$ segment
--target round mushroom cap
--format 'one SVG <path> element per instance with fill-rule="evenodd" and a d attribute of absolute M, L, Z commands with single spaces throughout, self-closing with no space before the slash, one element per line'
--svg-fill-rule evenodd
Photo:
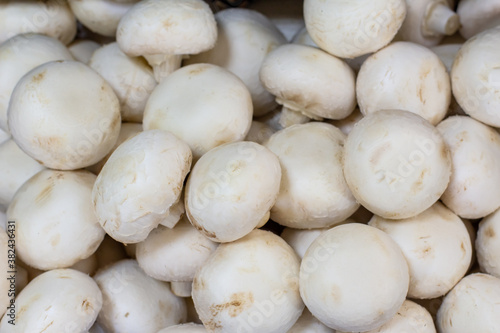
<path fill-rule="evenodd" d="M 68 45 L 68 49 L 74 58 L 74 59 L 83 63 L 88 64 L 94 52 L 102 46 L 95 41 L 91 40 L 81 39 L 83 40 L 77 40 Z"/>
<path fill-rule="evenodd" d="M 476 332 L 493 333 L 497 332 L 500 325 L 500 301 L 500 279 L 486 274 L 478 273 L 469 275 L 462 279 L 446 296 L 438 312 L 436 324 L 439 332 L 444 333 L 461 333 Z"/>
<path fill-rule="evenodd" d="M 500 24 L 500 2 L 493 0 L 462 0 L 458 3 L 457 14 L 459 15 L 461 24 L 460 33 L 464 38 L 468 39 L 477 34 L 483 31 L 494 27 Z"/>
<path fill-rule="evenodd" d="M 348 185 L 357 201 L 361 203 L 365 208 L 382 217 L 392 219 L 401 219 L 416 216 L 434 204 L 441 196 L 448 186 L 451 172 L 451 159 L 449 150 L 438 130 L 423 118 L 410 112 L 399 110 L 384 110 L 367 115 L 358 122 L 349 134 L 345 143 L 344 166 L 344 174 Z"/>
<path fill-rule="evenodd" d="M 181 193 L 184 179 L 189 171 L 191 164 L 191 153 L 188 146 L 169 132 L 158 130 L 143 131 L 121 144 L 111 155 L 99 174 L 92 192 L 92 198 L 96 214 L 100 224 L 113 239 L 125 243 L 136 243 L 144 240 L 152 230 L 158 226 L 164 217 L 168 216 L 170 207 L 177 202 Z"/>
<path fill-rule="evenodd" d="M 168 327 L 161 330 L 156 333 L 206 333 L 207 331 L 204 326 L 200 324 L 190 323 L 185 323 L 187 324 L 182 324 Z"/>
<path fill-rule="evenodd" d="M 388 46 L 369 57 L 362 65 L 357 77 L 356 86 L 357 99 L 361 112 L 365 115 L 386 109 L 398 109 L 410 111 L 424 118 L 434 125 L 438 124 L 446 115 L 451 99 L 451 89 L 449 76 L 445 67 L 436 54 L 427 48 L 417 44 L 406 42 L 397 42 Z"/>
<path fill-rule="evenodd" d="M 336 333 L 339 332 L 334 330 L 326 326 L 313 316 L 307 308 L 305 308 L 301 316 L 293 326 L 286 333 Z"/>
<path fill-rule="evenodd" d="M 320 48 L 333 55 L 343 58 L 354 58 L 380 49 L 391 41 L 401 26 L 406 16 L 406 5 L 405 0 L 373 0 L 349 1 L 335 0 L 331 1 L 315 0 L 304 0 L 304 17 L 306 28 L 312 39 Z"/>
<path fill-rule="evenodd" d="M 209 150 L 225 143 L 243 140 L 250 129 L 252 118 L 252 104 L 250 95 L 244 83 L 232 73 L 218 66 L 207 64 L 195 64 L 180 68 L 165 78 L 153 91 L 146 105 L 144 113 L 143 125 L 145 130 L 158 129 L 169 131 L 188 144 L 193 153 L 193 160 L 197 160 Z"/>
<path fill-rule="evenodd" d="M 458 103 L 466 113 L 477 120 L 489 125 L 496 127 L 500 127 L 500 32 L 500 26 L 485 31 L 467 40 L 460 49 L 457 54 L 451 70 L 451 78 L 453 93 Z"/>
<path fill-rule="evenodd" d="M 311 245 L 302 260 L 300 271 L 300 292 L 305 304 L 312 314 L 324 324 L 334 329 L 349 332 L 367 331 L 377 328 L 390 320 L 398 312 L 406 297 L 409 284 L 408 265 L 398 245 L 386 234 L 380 230 L 363 224 L 351 223 L 335 227 L 321 234 Z"/>
<path fill-rule="evenodd" d="M 217 29 L 215 19 L 207 3 L 201 0 L 144 0 L 134 5 L 122 18 L 119 23 L 116 38 L 119 45 L 123 52 L 130 56 L 166 54 L 174 55 L 195 54 L 205 51 L 213 47 L 217 38 Z"/>
<path fill-rule="evenodd" d="M 93 324 L 103 304 L 102 294 L 94 280 L 86 274 L 72 269 L 55 269 L 41 274 L 29 283 L 16 298 L 15 326 L 8 322 L 13 318 L 7 315 L 2 318 L 0 325 L 0 331 L 6 333 L 29 332 L 87 332 Z"/>
<path fill-rule="evenodd" d="M 324 228 L 316 229 L 302 229 L 284 228 L 280 236 L 292 247 L 301 259 L 303 258 L 307 250 L 316 238 L 328 229 Z"/>
<path fill-rule="evenodd" d="M 83 259 L 87 258 L 94 253 L 103 239 L 105 234 L 98 222 L 92 207 L 91 195 L 96 176 L 87 171 L 71 171 L 43 170 L 28 180 L 16 193 L 7 212 L 8 220 L 16 221 L 16 252 L 22 261 L 35 268 L 43 270 L 68 267 Z"/>
<path fill-rule="evenodd" d="M 476 247 L 477 259 L 481 270 L 498 278 L 500 278 L 500 210 L 497 210 L 492 214 L 484 218 L 479 224 L 479 228 L 477 234 L 477 238 L 475 243 Z"/>
<path fill-rule="evenodd" d="M 343 61 L 319 49 L 308 46 L 292 44 L 287 44 L 279 47 L 270 52 L 263 61 L 260 71 L 260 79 L 267 90 L 276 96 L 276 101 L 292 110 L 300 112 L 307 116 L 314 118 L 343 119 L 350 115 L 356 106 L 355 85 L 355 76 L 351 68 Z"/>
<path fill-rule="evenodd" d="M 103 158 L 111 149 L 115 143 L 119 134 L 120 126 L 120 113 L 118 99 L 109 84 L 100 76 L 84 64 L 74 61 L 57 61 L 44 64 L 28 72 L 17 84 L 12 94 L 8 112 L 8 123 L 14 140 L 27 154 L 49 168 L 65 170 L 74 170 L 94 164 Z"/>

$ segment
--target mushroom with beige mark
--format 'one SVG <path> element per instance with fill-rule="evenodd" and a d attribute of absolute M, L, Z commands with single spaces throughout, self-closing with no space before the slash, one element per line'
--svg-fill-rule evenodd
<path fill-rule="evenodd" d="M 500 255 L 499 257 L 500 249 L 500 209 L 494 212 L 483 219 L 479 224 L 478 233 L 477 231 L 476 247 L 477 259 L 481 270 L 498 278 L 500 278 Z"/>
<path fill-rule="evenodd" d="M 500 3 L 495 0 L 461 0 L 458 4 L 457 12 L 460 18 L 461 27 L 460 28 L 460 33 L 464 38 L 468 39 L 483 31 L 494 27 L 500 24 Z"/>

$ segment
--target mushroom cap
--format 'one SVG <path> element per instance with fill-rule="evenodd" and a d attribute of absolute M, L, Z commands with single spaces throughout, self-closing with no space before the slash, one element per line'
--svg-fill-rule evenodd
<path fill-rule="evenodd" d="M 500 3 L 495 0 L 462 0 L 458 3 L 457 14 L 459 15 L 461 24 L 460 33 L 464 38 L 468 39 L 477 34 L 483 31 L 494 27 L 500 24 Z"/>
<path fill-rule="evenodd" d="M 307 250 L 316 238 L 328 229 L 324 228 L 316 229 L 295 229 L 286 227 L 283 231 L 280 236 L 292 247 L 301 259 L 303 258 Z"/>
<path fill-rule="evenodd" d="M 276 101 L 292 110 L 299 111 L 306 115 L 323 118 L 334 119 L 342 119 L 350 115 L 356 106 L 355 75 L 351 68 L 343 61 L 319 49 L 308 46 L 293 44 L 288 44 L 277 47 L 265 57 L 260 70 L 260 79 L 266 89 L 276 96 Z"/>
<path fill-rule="evenodd" d="M 294 325 L 286 333 L 337 333 L 337 332 L 321 323 L 318 319 L 313 316 L 307 308 L 305 308 L 302 314 Z"/>
<path fill-rule="evenodd" d="M 407 111 L 397 110 L 384 110 L 367 115 L 358 122 L 349 134 L 345 143 L 344 166 L 344 174 L 348 185 L 357 201 L 361 203 L 365 208 L 382 217 L 392 219 L 400 219 L 414 216 L 422 212 L 434 204 L 441 196 L 448 186 L 451 172 L 451 159 L 449 150 L 443 138 L 435 127 L 419 116 Z"/>
<path fill-rule="evenodd" d="M 11 97 L 8 113 L 8 123 L 14 140 L 26 153 L 49 168 L 65 170 L 77 169 L 91 165 L 102 159 L 111 149 L 115 143 L 119 134 L 120 126 L 120 113 L 118 100 L 112 89 L 104 79 L 84 64 L 74 61 L 58 61 L 47 63 L 35 68 L 22 77 L 16 86 Z"/>
<path fill-rule="evenodd" d="M 364 115 L 387 109 L 399 109 L 409 111 L 419 115 L 434 125 L 438 124 L 446 116 L 451 98 L 451 89 L 448 72 L 443 64 L 435 53 L 423 46 L 408 42 L 397 42 L 388 46 L 369 57 L 363 64 L 358 74 L 356 84 L 357 100 L 361 111 Z"/>
<path fill-rule="evenodd" d="M 143 122 L 144 130 L 161 129 L 169 131 L 188 144 L 192 151 L 194 160 L 198 160 L 201 156 L 209 150 L 225 143 L 243 140 L 250 129 L 252 118 L 252 104 L 250 95 L 245 85 L 237 76 L 222 68 L 211 64 L 195 64 L 180 68 L 165 78 L 153 91 L 146 105 Z"/>
<path fill-rule="evenodd" d="M 276 130 L 269 125 L 263 122 L 257 121 L 253 120 L 255 121 L 252 121 L 250 129 L 244 141 L 248 141 L 255 142 L 262 145 L 266 143 L 270 136 L 276 132 Z"/>
<path fill-rule="evenodd" d="M 28 180 L 16 193 L 7 212 L 8 220 L 16 221 L 16 251 L 22 261 L 35 268 L 43 270 L 68 267 L 83 259 L 87 258 L 95 252 L 105 235 L 104 231 L 100 226 L 93 212 L 91 197 L 92 189 L 96 176 L 87 171 L 71 171 L 43 170 Z"/>
<path fill-rule="evenodd" d="M 363 224 L 351 223 L 335 227 L 321 234 L 311 245 L 302 260 L 300 271 L 300 292 L 305 304 L 312 314 L 324 324 L 334 329 L 349 332 L 366 331 L 374 329 L 389 321 L 397 312 L 406 298 L 409 282 L 408 265 L 398 245 L 386 234 L 380 230 Z"/>
<path fill-rule="evenodd" d="M 485 31 L 467 40 L 460 49 L 457 54 L 451 70 L 451 78 L 453 93 L 458 103 L 467 114 L 476 119 L 486 124 L 496 127 L 500 127 L 500 30 L 500 26 Z"/>
<path fill-rule="evenodd" d="M 41 274 L 29 283 L 16 298 L 16 310 L 15 326 L 9 323 L 10 317 L 6 315 L 1 319 L 0 330 L 5 333 L 26 332 L 65 332 L 69 330 L 73 332 L 87 332 L 94 322 L 103 304 L 102 294 L 94 280 L 86 274 L 72 269 L 55 269 Z"/>
<path fill-rule="evenodd" d="M 285 332 L 292 327 L 303 311 L 304 305 L 300 296 L 298 283 L 299 265 L 299 260 L 292 248 L 278 236 L 270 232 L 259 230 L 255 230 L 242 238 L 230 243 L 221 244 L 201 269 L 196 274 L 193 284 L 192 296 L 196 308 L 202 322 L 209 331 L 220 332 L 240 332 L 244 331 L 267 332 Z"/>
<path fill-rule="evenodd" d="M 446 294 L 468 271 L 472 255 L 472 246 L 469 234 L 464 224 L 460 218 L 442 204 L 438 202 L 417 216 L 401 220 L 390 220 L 374 216 L 368 224 L 385 232 L 399 245 L 408 264 L 410 272 L 410 282 L 408 297 L 413 298 L 435 298 Z"/>
<path fill-rule="evenodd" d="M 258 226 L 263 219 L 267 221 L 270 210 L 275 203 L 280 189 L 281 169 L 279 160 L 270 150 L 256 143 L 244 141 L 226 144 L 212 149 L 200 158 L 191 172 L 186 185 L 185 200 L 186 213 L 191 223 L 208 238 L 220 242 L 231 242 L 246 235 Z"/>
<path fill-rule="evenodd" d="M 88 64 L 94 52 L 102 46 L 98 43 L 92 40 L 80 39 L 82 40 L 77 40 L 68 45 L 68 49 L 75 60 L 79 61 L 85 64 Z"/>
<path fill-rule="evenodd" d="M 479 224 L 479 228 L 477 234 L 477 238 L 475 243 L 476 247 L 477 259 L 482 271 L 497 277 L 500 278 L 500 210 L 497 210 L 483 219 Z"/>
<path fill-rule="evenodd" d="M 454 333 L 477 332 L 492 333 L 497 332 L 500 325 L 500 304 L 498 301 L 500 298 L 500 279 L 486 274 L 479 273 L 466 276 L 447 294 L 438 312 L 436 324 L 439 332 L 446 333 Z"/>
<path fill-rule="evenodd" d="M 446 119 L 437 126 L 451 153 L 452 165 L 452 170 L 450 182 L 441 199 L 446 206 L 461 217 L 474 219 L 483 217 L 494 212 L 500 205 L 500 175 L 497 171 L 500 161 L 500 135 L 496 130 L 469 117 L 463 116 L 454 116 Z"/>
<path fill-rule="evenodd" d="M 372 0 L 350 1 L 335 0 L 331 1 L 315 0 L 304 0 L 304 18 L 306 27 L 312 39 L 320 48 L 333 55 L 343 58 L 354 58 L 380 49 L 391 41 L 404 21 L 406 14 L 406 5 L 405 0 Z"/>
<path fill-rule="evenodd" d="M 200 324 L 190 323 L 184 323 L 186 324 L 182 324 L 168 327 L 161 330 L 156 333 L 203 333 L 207 332 L 207 331 L 204 326 Z"/>
<path fill-rule="evenodd" d="M 287 227 L 303 229 L 328 227 L 342 222 L 355 212 L 359 206 L 346 183 L 342 169 L 345 135 L 337 128 L 329 124 L 316 122 L 299 125 L 294 125 L 276 133 L 266 142 L 266 147 L 278 156 L 282 170 L 282 176 L 278 198 L 271 211 L 271 219 Z"/>
<path fill-rule="evenodd" d="M 119 45 L 123 52 L 130 56 L 138 56 L 163 54 L 178 55 L 200 53 L 213 47 L 217 38 L 217 29 L 214 16 L 207 4 L 201 0 L 144 0 L 134 5 L 122 18 L 119 23 L 116 38 Z"/>

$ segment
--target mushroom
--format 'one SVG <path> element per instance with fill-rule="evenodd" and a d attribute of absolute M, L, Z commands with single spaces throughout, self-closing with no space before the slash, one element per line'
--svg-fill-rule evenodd
<path fill-rule="evenodd" d="M 11 299 L 14 299 L 16 292 L 17 273 L 12 280 L 8 272 L 16 271 L 15 256 L 15 234 L 13 229 L 9 229 L 8 233 L 6 232 L 7 228 L 0 230 L 0 250 L 3 255 L 0 258 L 0 269 L 4 277 L 0 281 L 0 318 L 7 310 L 7 315 L 9 315 L 11 306 Z"/>
<path fill-rule="evenodd" d="M 213 254 L 195 275 L 192 294 L 194 303 L 201 320 L 208 331 L 229 332 L 287 332 L 299 318 L 304 308 L 299 292 L 298 280 L 299 268 L 299 259 L 293 250 L 284 240 L 270 232 L 259 230 L 255 230 L 242 238 L 230 243 L 221 244 Z"/>
<path fill-rule="evenodd" d="M 104 301 L 102 309 L 97 319 L 98 323 L 108 332 L 132 332 L 155 333 L 163 328 L 184 322 L 186 318 L 186 306 L 184 300 L 172 294 L 168 284 L 154 279 L 144 273 L 135 260 L 129 259 L 117 262 L 98 271 L 94 278 L 102 292 Z"/>
<path fill-rule="evenodd" d="M 249 131 L 252 119 L 252 104 L 250 94 L 241 80 L 233 74 L 223 68 L 209 64 L 195 64 L 181 68 L 173 73 L 154 89 L 146 105 L 144 113 L 143 126 L 145 130 L 158 129 L 169 131 L 188 144 L 193 153 L 193 159 L 196 161 L 209 150 L 225 143 L 243 140 Z"/>
<path fill-rule="evenodd" d="M 161 330 L 156 333 L 203 333 L 207 332 L 207 331 L 203 325 L 192 323 L 184 323 L 186 324 L 182 324 L 168 327 Z"/>
<path fill-rule="evenodd" d="M 311 229 L 295 229 L 286 227 L 282 232 L 281 236 L 295 251 L 300 258 L 303 258 L 306 252 L 309 247 L 317 237 L 327 230 L 327 228 Z"/>
<path fill-rule="evenodd" d="M 476 246 L 477 260 L 482 271 L 497 277 L 500 278 L 500 255 L 499 257 L 500 249 L 500 209 L 497 210 L 483 219 L 479 224 L 479 228 L 477 233 Z"/>
<path fill-rule="evenodd" d="M 104 231 L 100 226 L 93 212 L 91 197 L 92 188 L 96 177 L 88 171 L 69 171 L 43 170 L 28 180 L 16 193 L 7 212 L 8 220 L 16 221 L 16 251 L 20 259 L 29 265 L 38 269 L 45 270 L 68 267 L 92 255 L 96 250 L 104 237 Z M 43 238 L 39 237 L 43 234 Z"/>
<path fill-rule="evenodd" d="M 488 125 L 496 127 L 500 127 L 500 92 L 500 26 L 483 32 L 466 41 L 460 49 L 457 54 L 451 70 L 451 78 L 453 93 L 458 103 L 467 114 L 476 119 Z"/>
<path fill-rule="evenodd" d="M 72 60 L 73 58 L 68 49 L 60 42 L 56 39 L 46 36 L 35 34 L 20 34 L 6 41 L 0 45 L 0 71 L 3 75 L 0 75 L 0 128 L 8 132 L 7 119 L 7 111 L 12 93 L 18 81 L 28 72 L 38 66 L 51 61 L 60 60 Z"/>
<path fill-rule="evenodd" d="M 307 308 L 305 308 L 301 316 L 293 326 L 286 333 L 334 333 L 338 332 L 326 326 L 313 316 Z"/>
<path fill-rule="evenodd" d="M 120 113 L 118 100 L 112 89 L 104 79 L 84 64 L 74 61 L 57 61 L 47 63 L 37 67 L 26 74 L 17 84 L 12 94 L 8 111 L 8 125 L 14 140 L 27 154 L 49 168 L 65 170 L 73 170 L 91 165 L 99 161 L 110 151 L 117 139 L 120 127 Z"/>
<path fill-rule="evenodd" d="M 222 67 L 237 75 L 247 87 L 251 95 L 255 116 L 261 116 L 273 110 L 276 105 L 273 97 L 263 86 L 259 78 L 259 70 L 265 56 L 274 48 L 285 43 L 286 39 L 271 21 L 263 15 L 253 10 L 241 8 L 232 8 L 218 12 L 215 16 L 217 24 L 218 37 L 215 46 L 210 50 L 191 57 L 185 60 L 185 64 L 202 63 L 211 63 Z"/>
<path fill-rule="evenodd" d="M 7 220 L 6 213 L 0 209 L 0 228 L 5 231 L 7 230 Z"/>
<path fill-rule="evenodd" d="M 191 153 L 188 146 L 169 132 L 158 130 L 151 130 L 142 132 L 121 144 L 112 154 L 97 177 L 92 193 L 92 198 L 95 212 L 100 224 L 112 238 L 123 243 L 137 243 L 144 240 L 148 235 L 169 213 L 170 208 L 180 197 L 184 179 L 189 171 L 191 164 Z"/>
<path fill-rule="evenodd" d="M 271 208 L 275 203 L 280 189 L 281 169 L 279 160 L 270 150 L 256 143 L 250 142 L 236 142 L 214 148 L 200 158 L 191 172 L 186 185 L 185 201 L 186 213 L 189 220 L 200 232 L 210 239 L 217 242 L 230 242 L 243 237 L 253 230 L 268 221 Z"/>
<path fill-rule="evenodd" d="M 11 138 L 10 133 L 6 132 L 0 128 L 0 145 L 7 141 Z"/>
<path fill-rule="evenodd" d="M 464 38 L 468 39 L 483 31 L 494 27 L 500 24 L 500 3 L 495 0 L 461 0 L 458 5 L 457 12 L 460 18 L 461 27 L 460 29 L 460 33 Z"/>
<path fill-rule="evenodd" d="M 426 309 L 429 313 L 433 319 L 434 323 L 436 323 L 437 313 L 441 305 L 444 298 L 444 296 L 442 296 L 437 298 L 431 299 L 415 299 L 411 300 L 413 301 Z"/>
<path fill-rule="evenodd" d="M 355 212 L 359 206 L 346 183 L 342 169 L 345 136 L 340 130 L 329 124 L 313 122 L 308 124 L 294 125 L 276 133 L 266 142 L 266 147 L 278 156 L 282 170 L 280 190 L 276 203 L 271 210 L 271 219 L 284 226 L 300 229 L 320 228 L 332 226 L 342 222 Z"/>
<path fill-rule="evenodd" d="M 345 1 L 336 0 L 332 1 L 314 0 L 304 0 L 304 17 L 306 28 L 312 39 L 320 48 L 333 55 L 343 58 L 354 58 L 371 52 L 375 52 L 385 46 L 393 39 L 404 20 L 407 12 L 405 0 L 379 0 Z"/>
<path fill-rule="evenodd" d="M 492 213 L 500 206 L 500 175 L 496 171 L 500 162 L 500 134 L 492 128 L 466 116 L 454 116 L 446 119 L 437 126 L 451 153 L 452 163 L 452 171 L 450 183 L 441 199 L 446 206 L 461 217 L 473 219 L 480 218 Z"/>
<path fill-rule="evenodd" d="M 457 54 L 459 50 L 462 46 L 463 44 L 456 43 L 454 44 L 448 44 L 433 46 L 435 47 L 430 48 L 440 59 L 445 66 L 449 74 L 451 72 L 452 66 Z"/>
<path fill-rule="evenodd" d="M 153 69 L 156 80 L 160 82 L 172 72 L 180 66 L 183 55 L 196 54 L 211 49 L 215 44 L 217 37 L 217 29 L 215 19 L 208 5 L 203 0 L 145 0 L 136 4 L 124 15 L 120 21 L 116 35 L 117 42 L 124 53 L 132 57 L 144 56 Z"/>
<path fill-rule="evenodd" d="M 10 309 L 4 316 L 0 324 L 0 331 L 5 333 L 26 332 L 87 332 L 94 322 L 102 306 L 102 294 L 94 280 L 86 274 L 70 269 L 54 269 L 40 275 L 29 283 L 17 297 L 15 303 L 15 309 L 13 315 Z"/>
<path fill-rule="evenodd" d="M 356 86 L 357 99 L 360 110 L 365 115 L 386 109 L 399 109 L 409 111 L 419 115 L 434 125 L 438 124 L 446 116 L 451 98 L 451 88 L 448 74 L 445 67 L 436 54 L 427 48 L 420 45 L 407 42 L 397 42 L 388 46 L 369 57 L 362 65 L 357 77 Z"/>
<path fill-rule="evenodd" d="M 442 204 L 438 202 L 417 216 L 400 220 L 390 220 L 375 216 L 370 220 L 369 225 L 377 228 L 385 232 L 399 245 L 408 264 L 410 273 L 410 283 L 408 293 L 408 297 L 412 298 L 425 299 L 435 298 L 446 294 L 468 271 L 472 255 L 472 246 L 469 234 L 464 224 L 460 218 Z"/>
<path fill-rule="evenodd" d="M 140 123 L 143 119 L 143 114 L 146 103 L 151 93 L 157 84 L 154 77 L 153 72 L 147 63 L 140 57 L 133 58 L 129 57 L 121 51 L 117 43 L 112 43 L 102 47 L 94 52 L 88 65 L 104 78 L 111 86 L 119 99 L 122 121 L 136 122 Z"/>
<path fill-rule="evenodd" d="M 462 279 L 445 297 L 437 315 L 437 327 L 439 332 L 444 333 L 473 332 L 477 332 L 492 333 L 497 332 L 500 325 L 500 304 L 498 301 L 500 298 L 500 279 L 486 274 L 478 273 L 469 275 Z"/>
<path fill-rule="evenodd" d="M 267 124 L 259 121 L 252 121 L 250 129 L 245 139 L 245 141 L 249 141 L 257 143 L 263 145 L 270 137 L 270 136 L 276 132 L 277 131 Z"/>
<path fill-rule="evenodd" d="M 303 13 L 303 5 L 302 1 L 290 0 L 283 0 L 279 2 L 267 1 L 257 1 L 251 3 L 251 8 L 267 17 L 278 29 L 285 37 L 287 41 L 290 41 L 299 29 L 304 26 Z"/>
<path fill-rule="evenodd" d="M 348 135 L 356 123 L 363 118 L 363 114 L 360 112 L 359 108 L 355 108 L 355 110 L 347 117 L 343 119 L 337 120 L 332 120 L 326 121 L 329 123 L 340 129 L 346 136 Z"/>
<path fill-rule="evenodd" d="M 179 297 L 183 297 L 186 298 L 191 297 L 192 289 L 192 281 L 171 281 L 171 289 L 173 294 Z"/>
<path fill-rule="evenodd" d="M 320 120 L 324 118 L 333 119 L 342 119 L 350 115 L 356 106 L 355 91 L 355 77 L 351 68 L 344 62 L 319 49 L 308 46 L 292 44 L 288 44 L 276 48 L 265 57 L 260 70 L 260 79 L 265 88 L 275 96 L 277 103 L 283 105 L 289 110 L 298 112 L 312 119 Z M 282 113 L 282 117 L 287 113 Z"/>
<path fill-rule="evenodd" d="M 94 52 L 102 46 L 100 44 L 92 40 L 83 39 L 81 40 L 77 40 L 71 43 L 68 48 L 75 60 L 79 61 L 85 64 L 88 64 Z"/>
<path fill-rule="evenodd" d="M 313 41 L 308 32 L 306 27 L 304 26 L 301 30 L 297 31 L 297 32 L 290 43 L 296 44 L 314 47 L 319 48 L 315 42 Z"/>
<path fill-rule="evenodd" d="M 451 168 L 451 159 L 449 150 L 438 130 L 423 118 L 411 112 L 399 110 L 385 110 L 368 114 L 357 123 L 349 134 L 345 143 L 344 163 L 343 167 L 345 178 L 356 200 L 373 213 L 388 219 L 401 219 L 415 216 L 424 211 L 435 203 L 445 191 L 450 180 Z"/>
<path fill-rule="evenodd" d="M 30 0 L 26 1 L 5 0 L 0 3 L 0 44 L 16 35 L 27 33 L 37 33 L 49 36 L 59 40 L 65 44 L 69 44 L 75 37 L 77 30 L 76 20 L 66 1 L 55 0 L 39 1 Z"/>
<path fill-rule="evenodd" d="M 406 297 L 409 284 L 408 265 L 399 247 L 387 234 L 376 228 L 367 225 L 356 223 L 350 223 L 335 227 L 321 234 L 308 249 L 302 261 L 300 269 L 300 293 L 309 311 L 325 325 L 336 330 L 350 332 L 367 331 L 375 329 L 388 322 L 398 312 Z"/>

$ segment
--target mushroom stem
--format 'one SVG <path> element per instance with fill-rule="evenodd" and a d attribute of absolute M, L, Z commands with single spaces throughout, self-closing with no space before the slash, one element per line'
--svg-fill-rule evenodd
<path fill-rule="evenodd" d="M 296 124 L 304 124 L 310 121 L 311 119 L 303 114 L 301 112 L 292 110 L 285 106 L 282 107 L 279 123 L 283 128 L 286 128 Z"/>
<path fill-rule="evenodd" d="M 432 35 L 440 34 L 443 35 L 452 35 L 460 28 L 460 23 L 458 15 L 446 5 L 442 3 L 436 3 L 438 4 L 431 5 L 428 11 L 424 23 L 424 30 L 427 34 Z"/>
<path fill-rule="evenodd" d="M 154 55 L 146 55 L 144 56 L 147 61 L 153 68 L 154 75 L 156 82 L 160 83 L 170 74 L 177 69 L 181 67 L 182 55 L 160 54 Z"/>
<path fill-rule="evenodd" d="M 192 281 L 175 281 L 171 282 L 171 289 L 172 293 L 179 297 L 191 297 L 192 285 Z"/>

